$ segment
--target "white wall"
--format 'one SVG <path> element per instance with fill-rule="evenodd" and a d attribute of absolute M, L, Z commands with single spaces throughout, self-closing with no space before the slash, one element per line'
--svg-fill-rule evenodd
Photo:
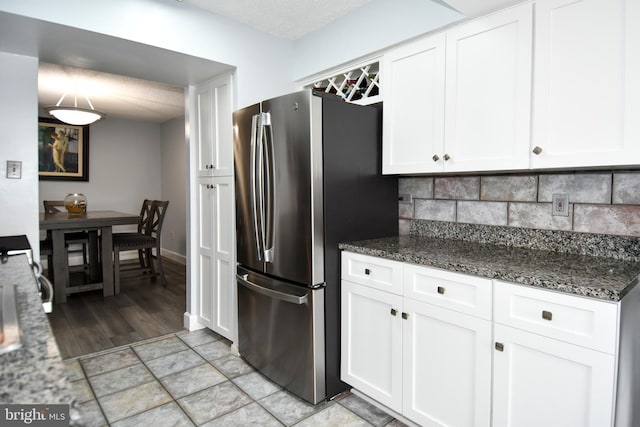
<path fill-rule="evenodd" d="M 69 193 L 77 192 L 82 193 L 87 197 L 89 210 L 114 210 L 128 213 L 139 214 L 143 199 L 158 199 L 162 198 L 161 183 L 162 148 L 160 124 L 118 119 L 106 119 L 90 126 L 89 157 L 89 182 L 63 181 L 40 181 L 39 190 L 39 209 L 42 210 L 42 199 L 61 200 Z M 135 228 L 135 226 L 114 227 L 114 232 Z"/>
<path fill-rule="evenodd" d="M 37 58 L 16 55 L 0 52 L 0 128 L 4 132 L 0 142 L 0 235 L 11 235 L 26 234 L 37 255 L 39 238 L 38 215 L 37 193 L 38 189 L 37 117 L 37 94 L 34 89 L 37 85 L 38 62 Z M 22 179 L 6 179 L 6 160 L 22 161 Z"/>
<path fill-rule="evenodd" d="M 172 0 L 58 0 L 54 2 L 47 0 L 14 1 L 0 0 L 0 11 L 90 31 L 219 62 L 237 67 L 237 107 L 249 105 L 263 99 L 289 92 L 295 88 L 292 76 L 293 42 L 262 33 L 218 15 L 206 13 Z M 143 58 L 131 58 L 131 61 L 143 61 Z"/>
<path fill-rule="evenodd" d="M 383 49 L 403 41 L 431 31 L 464 18 L 460 13 L 428 0 L 373 0 L 354 12 L 339 18 L 320 30 L 315 31 L 296 41 L 295 48 L 294 78 L 298 80 L 355 59 Z"/>
<path fill-rule="evenodd" d="M 181 117 L 162 124 L 162 153 L 161 166 L 162 174 L 161 178 L 162 194 L 162 199 L 171 201 L 163 227 L 163 234 L 162 247 L 166 255 L 184 263 L 186 257 L 187 227 L 187 217 L 186 212 L 188 193 L 187 184 L 188 172 L 187 147 L 185 141 L 185 117 Z"/>

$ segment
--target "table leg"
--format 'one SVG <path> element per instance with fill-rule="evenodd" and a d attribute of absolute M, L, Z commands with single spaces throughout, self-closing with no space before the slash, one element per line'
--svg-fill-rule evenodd
<path fill-rule="evenodd" d="M 114 286 L 113 265 L 112 250 L 113 252 L 112 230 L 112 226 L 106 226 L 101 228 L 102 244 L 102 250 L 101 254 L 102 262 L 102 271 L 103 293 L 104 296 L 110 296 L 114 295 Z"/>
<path fill-rule="evenodd" d="M 100 281 L 100 271 L 98 251 L 98 241 L 97 230 L 88 230 L 89 258 L 89 274 L 91 282 L 95 283 Z"/>
<path fill-rule="evenodd" d="M 68 285 L 69 276 L 68 261 L 65 246 L 64 232 L 61 230 L 52 230 L 52 252 L 54 288 L 54 303 L 66 303 L 66 289 Z"/>

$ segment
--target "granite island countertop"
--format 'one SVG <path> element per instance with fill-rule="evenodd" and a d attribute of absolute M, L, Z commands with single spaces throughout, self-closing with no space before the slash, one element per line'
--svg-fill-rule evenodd
<path fill-rule="evenodd" d="M 25 255 L 9 256 L 7 263 L 0 265 L 0 285 L 17 285 L 17 299 L 19 322 L 22 332 L 22 347 L 8 353 L 0 354 L 0 404 L 72 404 L 75 399 L 67 382 L 65 368 L 40 299 L 34 274 Z M 71 414 L 73 419 L 79 415 L 75 412 Z"/>
<path fill-rule="evenodd" d="M 560 253 L 552 251 L 512 247 L 452 239 L 407 235 L 352 242 L 345 242 L 338 244 L 340 249 L 357 253 L 484 277 L 515 283 L 610 301 L 619 301 L 628 293 L 637 282 L 640 274 L 640 262 L 625 261 L 611 258 Z"/>

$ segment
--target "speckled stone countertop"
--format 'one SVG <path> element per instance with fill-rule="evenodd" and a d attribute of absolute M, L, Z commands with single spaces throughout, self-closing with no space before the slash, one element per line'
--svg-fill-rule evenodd
<path fill-rule="evenodd" d="M 6 264 L 0 264 L 0 285 L 17 285 L 17 295 L 19 322 L 22 332 L 22 348 L 0 355 L 0 403 L 7 404 L 72 404 L 74 398 L 68 385 L 63 363 L 39 296 L 34 274 L 25 255 L 10 256 Z M 72 417 L 78 417 L 77 413 L 71 412 Z"/>
<path fill-rule="evenodd" d="M 526 285 L 611 301 L 619 301 L 636 284 L 640 271 L 640 262 L 635 262 L 603 257 L 573 254 L 567 254 L 544 250 L 511 247 L 451 239 L 407 235 L 354 242 L 346 242 L 339 245 L 340 249 L 363 254 L 490 278 Z"/>

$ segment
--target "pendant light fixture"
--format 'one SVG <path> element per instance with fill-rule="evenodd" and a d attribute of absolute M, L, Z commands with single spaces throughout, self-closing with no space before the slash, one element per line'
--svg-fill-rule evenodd
<path fill-rule="evenodd" d="M 74 106 L 60 106 L 67 94 L 63 94 L 63 95 L 55 106 L 45 106 L 44 109 L 47 113 L 59 120 L 67 124 L 83 126 L 91 124 L 105 117 L 105 114 L 99 111 L 95 110 L 87 95 L 85 98 L 90 108 L 91 109 L 78 107 L 77 94 L 74 94 Z"/>

